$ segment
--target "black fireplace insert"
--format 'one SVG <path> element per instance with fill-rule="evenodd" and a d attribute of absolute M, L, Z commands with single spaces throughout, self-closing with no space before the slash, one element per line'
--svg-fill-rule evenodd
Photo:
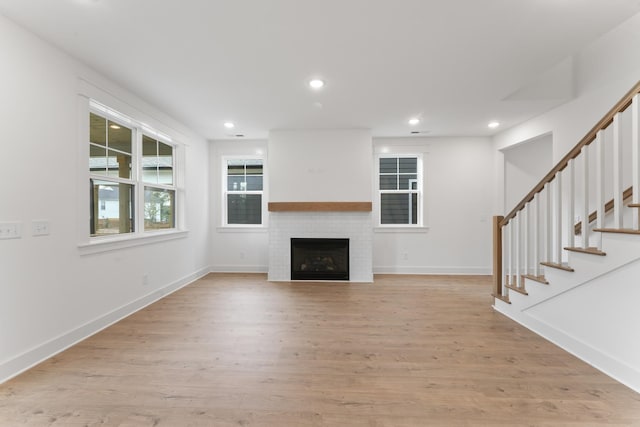
<path fill-rule="evenodd" d="M 291 280 L 349 280 L 349 239 L 337 238 L 291 238 Z"/>

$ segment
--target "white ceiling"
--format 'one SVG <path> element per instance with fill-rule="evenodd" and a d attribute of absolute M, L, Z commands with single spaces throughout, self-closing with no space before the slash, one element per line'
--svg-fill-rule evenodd
<path fill-rule="evenodd" d="M 430 135 L 489 135 L 497 131 L 486 128 L 489 120 L 500 120 L 503 129 L 546 111 L 571 97 L 572 74 L 570 57 L 582 47 L 640 11 L 640 0 L 317 0 L 39 0 L 0 0 L 0 12 L 76 57 L 210 139 L 228 138 L 232 134 L 244 134 L 246 138 L 263 138 L 273 129 L 332 128 L 371 128 L 374 136 L 408 136 L 412 130 L 428 131 Z M 320 92 L 311 91 L 306 84 L 312 76 L 326 80 L 326 87 Z M 424 121 L 414 129 L 406 121 L 416 115 Z M 229 119 L 238 125 L 231 133 L 222 126 Z"/>

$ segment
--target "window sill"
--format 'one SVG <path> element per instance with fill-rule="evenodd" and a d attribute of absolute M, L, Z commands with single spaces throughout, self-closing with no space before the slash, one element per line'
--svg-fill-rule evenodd
<path fill-rule="evenodd" d="M 267 233 L 269 228 L 263 225 L 259 225 L 257 226 L 220 226 L 216 228 L 216 231 L 220 233 Z"/>
<path fill-rule="evenodd" d="M 428 226 L 413 227 L 405 226 L 378 226 L 374 228 L 374 233 L 426 233 L 430 230 Z"/>
<path fill-rule="evenodd" d="M 139 246 L 177 239 L 184 238 L 188 235 L 188 230 L 173 230 L 171 231 L 165 231 L 145 232 L 144 234 L 129 236 L 116 236 L 92 237 L 90 242 L 79 244 L 78 247 L 80 255 L 86 255 Z"/>

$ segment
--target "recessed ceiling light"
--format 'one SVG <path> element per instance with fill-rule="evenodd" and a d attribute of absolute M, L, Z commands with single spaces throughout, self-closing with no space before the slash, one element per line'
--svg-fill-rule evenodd
<path fill-rule="evenodd" d="M 412 118 L 407 122 L 411 125 L 414 126 L 420 123 L 420 119 L 416 118 Z"/>
<path fill-rule="evenodd" d="M 310 81 L 309 80 L 309 85 L 312 89 L 316 89 L 317 90 L 322 88 L 325 84 L 323 80 L 318 79 L 314 79 Z"/>
<path fill-rule="evenodd" d="M 224 125 L 225 128 L 230 129 L 234 128 L 235 127 L 234 123 L 230 122 L 225 122 Z"/>
<path fill-rule="evenodd" d="M 120 129 L 122 128 L 118 125 L 113 123 L 108 126 L 112 129 L 118 130 L 116 129 Z"/>
<path fill-rule="evenodd" d="M 500 123 L 496 121 L 493 121 L 488 124 L 488 127 L 493 129 L 498 127 L 499 125 L 500 127 Z"/>

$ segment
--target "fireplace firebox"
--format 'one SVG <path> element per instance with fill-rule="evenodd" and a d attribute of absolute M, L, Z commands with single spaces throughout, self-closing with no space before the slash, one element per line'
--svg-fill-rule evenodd
<path fill-rule="evenodd" d="M 337 238 L 291 238 L 291 280 L 349 280 L 349 239 Z"/>

